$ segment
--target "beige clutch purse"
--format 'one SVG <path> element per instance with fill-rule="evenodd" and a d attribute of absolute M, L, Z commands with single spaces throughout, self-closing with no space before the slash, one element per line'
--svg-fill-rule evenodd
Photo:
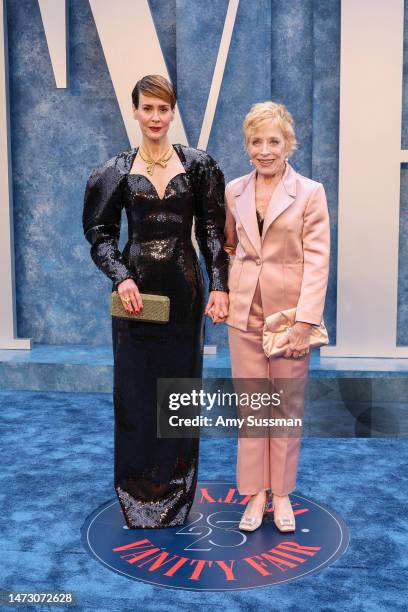
<path fill-rule="evenodd" d="M 285 337 L 290 327 L 294 326 L 296 315 L 296 308 L 291 308 L 274 313 L 266 317 L 263 330 L 263 349 L 267 357 L 276 357 L 284 354 L 286 347 L 276 347 L 278 341 Z M 327 330 L 322 320 L 320 326 L 314 325 L 310 336 L 310 348 L 316 348 L 328 344 L 329 340 Z"/>
<path fill-rule="evenodd" d="M 170 301 L 169 297 L 160 295 L 140 294 L 143 301 L 143 308 L 139 314 L 130 314 L 126 312 L 124 308 L 118 292 L 114 291 L 111 295 L 111 306 L 110 310 L 112 317 L 127 319 L 138 321 L 157 323 L 166 323 L 169 321 Z"/>

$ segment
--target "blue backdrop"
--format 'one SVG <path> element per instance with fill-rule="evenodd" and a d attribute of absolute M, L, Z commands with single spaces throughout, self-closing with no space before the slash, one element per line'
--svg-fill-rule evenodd
<path fill-rule="evenodd" d="M 93 167 L 130 146 L 87 0 L 69 0 L 69 85 L 67 89 L 56 89 L 37 0 L 8 0 L 9 63 L 18 334 L 42 343 L 61 344 L 104 344 L 110 341 L 110 321 L 108 313 L 109 280 L 99 272 L 90 259 L 89 248 L 82 235 L 81 220 L 83 193 L 86 180 Z M 286 104 L 294 115 L 299 146 L 291 162 L 298 171 L 324 183 L 330 208 L 332 235 L 331 269 L 325 316 L 331 338 L 335 344 L 336 294 L 338 146 L 340 32 L 340 0 L 241 0 L 237 16 L 208 150 L 219 162 L 228 181 L 251 170 L 243 146 L 241 126 L 243 118 L 251 104 L 271 98 Z M 150 0 L 150 5 L 171 78 L 177 86 L 180 107 L 191 147 L 197 144 L 227 7 L 227 0 L 214 0 L 210 3 L 199 0 Z M 403 165 L 401 189 L 401 227 L 399 276 L 398 343 L 408 345 L 408 245 L 406 240 L 408 197 L 408 176 Z M 206 329 L 206 342 L 226 345 L 226 328 L 209 325 Z M 407 38 L 405 34 L 404 59 L 404 111 L 408 100 Z M 408 147 L 408 123 L 403 113 L 403 147 Z"/>

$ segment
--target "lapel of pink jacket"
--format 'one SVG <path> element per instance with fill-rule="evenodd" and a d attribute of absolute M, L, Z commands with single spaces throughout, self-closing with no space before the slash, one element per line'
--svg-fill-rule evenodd
<path fill-rule="evenodd" d="M 255 197 L 255 170 L 246 175 L 240 183 L 235 189 L 235 196 L 236 210 L 243 227 L 256 252 L 261 256 L 261 240 L 256 216 Z"/>
<path fill-rule="evenodd" d="M 262 238 L 260 237 L 256 214 L 255 193 L 255 170 L 243 177 L 243 179 L 235 189 L 234 193 L 237 213 L 246 232 L 253 246 L 259 255 L 261 255 L 263 242 L 270 226 L 281 213 L 292 204 L 296 196 L 296 172 L 289 163 L 286 163 L 286 168 L 284 174 L 275 189 L 267 209 L 263 226 Z"/>
<path fill-rule="evenodd" d="M 262 244 L 270 226 L 280 214 L 290 206 L 296 196 L 296 173 L 289 163 L 286 162 L 286 168 L 281 180 L 279 182 L 274 191 L 266 212 L 263 228 L 262 237 Z M 255 197 L 254 199 L 254 209 L 255 207 Z"/>

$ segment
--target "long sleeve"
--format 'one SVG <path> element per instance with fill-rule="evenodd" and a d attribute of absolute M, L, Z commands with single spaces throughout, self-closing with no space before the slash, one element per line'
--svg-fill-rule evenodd
<path fill-rule="evenodd" d="M 228 256 L 223 247 L 224 241 L 223 233 L 225 222 L 225 216 L 224 197 L 225 183 L 223 174 L 216 162 L 206 153 L 198 162 L 196 178 L 195 219 L 195 233 L 199 246 L 204 258 L 209 279 L 209 290 L 228 291 Z"/>
<path fill-rule="evenodd" d="M 229 185 L 227 185 L 225 191 L 226 218 L 224 230 L 224 236 L 225 240 L 224 245 L 224 250 L 229 254 L 231 263 L 235 255 L 236 249 L 238 242 L 238 238 L 236 228 L 236 223 L 231 208 L 231 196 L 229 188 Z"/>
<path fill-rule="evenodd" d="M 319 325 L 322 319 L 328 279 L 330 246 L 330 228 L 326 197 L 323 185 L 319 184 L 311 195 L 304 214 L 303 237 L 304 268 L 301 289 L 296 311 L 296 320 Z"/>
<path fill-rule="evenodd" d="M 112 280 L 115 288 L 121 282 L 127 278 L 132 278 L 136 280 L 134 276 L 128 268 L 118 247 L 120 228 L 122 204 L 121 199 L 121 180 L 122 176 L 115 166 L 115 157 L 93 170 L 87 182 L 84 199 L 83 220 L 83 227 L 84 235 L 91 245 L 90 255 L 96 266 Z"/>

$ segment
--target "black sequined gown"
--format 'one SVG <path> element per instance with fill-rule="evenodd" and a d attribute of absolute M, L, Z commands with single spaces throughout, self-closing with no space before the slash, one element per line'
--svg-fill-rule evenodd
<path fill-rule="evenodd" d="M 153 184 L 142 174 L 129 174 L 137 149 L 121 153 L 94 170 L 87 183 L 84 202 L 83 225 L 85 236 L 91 244 L 91 255 L 94 262 L 113 282 L 113 289 L 126 278 L 133 278 L 142 293 L 167 295 L 170 299 L 170 322 L 164 325 L 112 319 L 114 366 L 115 461 L 114 468 L 115 487 L 128 527 L 163 527 L 183 524 L 194 499 L 198 465 L 198 439 L 157 439 L 156 428 L 156 378 L 200 378 L 202 373 L 203 281 L 201 270 L 191 239 L 192 222 L 195 217 L 195 233 L 209 274 L 209 289 L 227 291 L 228 257 L 223 249 L 224 207 L 224 177 L 215 161 L 205 152 L 180 145 L 173 146 L 186 172 L 173 177 L 167 186 L 164 197 L 160 199 Z M 122 253 L 118 249 L 122 207 L 126 212 L 128 223 L 128 241 Z"/>

